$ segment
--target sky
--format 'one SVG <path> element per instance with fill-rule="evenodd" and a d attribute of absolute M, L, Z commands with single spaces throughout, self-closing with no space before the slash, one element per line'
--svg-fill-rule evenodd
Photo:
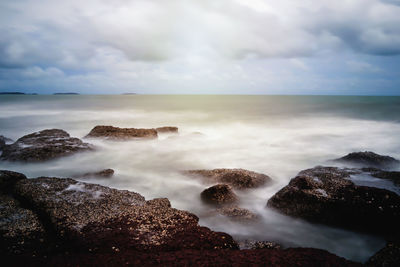
<path fill-rule="evenodd" d="M 0 91 L 18 91 L 43 94 L 59 92 L 76 92 L 84 94 L 111 94 L 128 93 L 153 94 L 281 94 L 400 95 L 400 0 L 305 0 L 299 1 L 285 0 L 83 0 L 56 1 L 52 0 L 0 0 Z"/>

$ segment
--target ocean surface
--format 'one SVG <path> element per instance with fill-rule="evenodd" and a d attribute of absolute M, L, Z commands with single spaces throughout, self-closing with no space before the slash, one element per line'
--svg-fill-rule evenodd
<path fill-rule="evenodd" d="M 83 139 L 99 147 L 95 152 L 83 153 L 49 162 L 28 164 L 0 162 L 0 168 L 22 172 L 31 177 L 45 176 L 70 177 L 77 174 L 111 168 L 116 171 L 112 179 L 100 179 L 82 180 L 115 188 L 131 190 L 140 193 L 147 199 L 166 196 L 175 208 L 187 210 L 200 216 L 200 224 L 215 230 L 227 232 L 238 240 L 247 239 L 276 241 L 287 247 L 299 246 L 321 248 L 346 258 L 358 261 L 365 261 L 385 244 L 384 240 L 378 237 L 310 223 L 282 215 L 265 207 L 267 200 L 300 171 L 318 165 L 333 166 L 329 160 L 343 156 L 350 152 L 370 150 L 377 153 L 400 158 L 400 97 L 316 96 L 233 96 L 181 95 L 55 95 L 51 96 L 31 95 L 0 95 L 0 134 L 15 140 L 26 134 L 45 129 L 54 128 L 64 129 L 73 136 L 83 138 L 95 125 L 111 125 L 121 127 L 148 128 L 164 126 L 179 126 L 179 135 L 164 134 L 155 140 L 139 140 L 124 142 L 108 141 L 96 139 Z M 183 169 L 242 168 L 267 174 L 274 180 L 273 184 L 257 189 L 238 192 L 241 199 L 240 206 L 251 210 L 262 216 L 258 224 L 242 224 L 212 213 L 212 208 L 202 204 L 199 195 L 208 185 L 182 174 Z M 386 188 L 398 192 L 390 182 L 366 177 L 354 177 L 358 183 Z"/>

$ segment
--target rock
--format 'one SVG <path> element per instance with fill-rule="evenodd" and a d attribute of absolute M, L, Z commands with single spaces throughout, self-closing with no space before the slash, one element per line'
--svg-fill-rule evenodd
<path fill-rule="evenodd" d="M 202 192 L 201 193 L 201 199 L 206 203 L 214 205 L 218 205 L 229 204 L 234 203 L 238 201 L 238 199 L 236 195 L 232 190 L 232 189 L 229 185 L 223 184 L 218 184 L 216 185 L 206 189 Z"/>
<path fill-rule="evenodd" d="M 275 242 L 269 241 L 261 241 L 249 240 L 245 240 L 241 242 L 239 242 L 240 249 L 282 249 L 282 246 L 279 244 Z"/>
<path fill-rule="evenodd" d="M 5 170 L 0 170 L 0 192 L 5 193 L 9 193 L 13 188 L 16 182 L 23 179 L 27 179 L 27 177 L 23 174 L 11 171 Z"/>
<path fill-rule="evenodd" d="M 96 177 L 107 178 L 111 178 L 114 174 L 114 170 L 112 169 L 106 169 L 96 172 L 89 172 L 82 175 L 78 175 L 74 177 L 81 178 L 87 178 Z"/>
<path fill-rule="evenodd" d="M 29 210 L 21 207 L 19 202 L 10 196 L 0 194 L 0 249 L 2 253 L 11 254 L 21 254 L 29 252 L 34 254 L 41 250 L 44 244 L 46 234 L 43 226 L 36 214 Z"/>
<path fill-rule="evenodd" d="M 95 126 L 85 138 L 104 138 L 114 140 L 124 140 L 140 138 L 156 138 L 158 137 L 156 129 L 146 129 L 126 128 L 122 128 L 110 126 Z"/>
<path fill-rule="evenodd" d="M 397 186 L 400 186 L 400 172 L 398 171 L 384 171 L 378 170 L 380 171 L 372 172 L 371 175 L 377 178 L 385 179 L 390 180 Z"/>
<path fill-rule="evenodd" d="M 270 177 L 264 174 L 254 172 L 242 169 L 214 169 L 212 170 L 193 170 L 185 171 L 184 174 L 195 176 L 199 176 L 205 179 L 209 183 L 222 183 L 231 185 L 233 188 L 238 189 L 254 188 L 259 187 L 271 181 Z"/>
<path fill-rule="evenodd" d="M 12 139 L 10 139 L 1 135 L 0 136 L 0 151 L 7 145 L 13 142 Z"/>
<path fill-rule="evenodd" d="M 178 133 L 178 127 L 166 126 L 162 127 L 159 127 L 155 129 L 157 132 L 158 133 Z"/>
<path fill-rule="evenodd" d="M 396 267 L 400 266 L 400 243 L 398 242 L 388 242 L 386 246 L 375 254 L 367 261 L 365 265 L 367 266 L 376 267 Z"/>
<path fill-rule="evenodd" d="M 129 249 L 136 250 L 149 250 L 156 251 L 186 249 L 207 249 L 238 248 L 236 242 L 227 234 L 214 232 L 207 228 L 198 226 L 198 217 L 188 212 L 171 208 L 168 200 L 162 199 L 147 201 L 139 194 L 123 190 L 112 189 L 98 185 L 79 182 L 68 178 L 64 179 L 42 177 L 33 179 L 21 180 L 15 186 L 15 194 L 50 223 L 55 230 L 58 239 L 63 240 L 63 244 L 72 250 L 76 248 L 82 251 L 120 251 Z"/>
<path fill-rule="evenodd" d="M 93 147 L 87 143 L 83 143 L 80 139 L 71 137 L 67 132 L 59 129 L 48 129 L 21 137 L 15 143 L 5 146 L 1 155 L 0 159 L 12 161 L 18 161 L 33 162 L 49 160 L 64 156 L 68 156 L 78 152 L 93 150 Z"/>
<path fill-rule="evenodd" d="M 358 186 L 348 180 L 349 174 L 346 170 L 333 167 L 323 167 L 319 166 L 314 168 L 302 171 L 286 186 L 278 192 L 268 201 L 267 206 L 278 210 L 287 215 L 298 217 L 314 222 L 338 226 L 356 230 L 376 233 L 391 234 L 398 232 L 398 225 L 400 221 L 400 196 L 393 192 L 388 190 L 364 186 Z"/>
<path fill-rule="evenodd" d="M 236 206 L 232 206 L 222 207 L 218 209 L 217 208 L 217 212 L 225 216 L 226 216 L 235 221 L 246 222 L 253 222 L 258 220 L 259 216 L 249 210 L 242 208 L 239 207 L 235 205 Z"/>
<path fill-rule="evenodd" d="M 341 158 L 335 159 L 334 161 L 343 163 L 347 163 L 363 167 L 372 167 L 377 168 L 388 169 L 393 168 L 400 165 L 400 161 L 392 157 L 380 155 L 373 152 L 367 151 L 363 152 L 354 152 L 347 155 Z"/>

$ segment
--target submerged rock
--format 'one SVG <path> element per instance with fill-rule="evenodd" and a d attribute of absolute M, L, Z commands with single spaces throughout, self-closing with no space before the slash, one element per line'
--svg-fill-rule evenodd
<path fill-rule="evenodd" d="M 212 170 L 189 170 L 184 172 L 184 174 L 195 176 L 199 176 L 205 179 L 209 183 L 215 183 L 215 182 L 228 184 L 232 186 L 233 188 L 238 189 L 254 188 L 262 186 L 268 182 L 272 181 L 270 177 L 264 174 L 242 169 L 214 169 Z"/>
<path fill-rule="evenodd" d="M 400 196 L 393 192 L 383 189 L 356 185 L 348 179 L 350 175 L 346 170 L 333 167 L 323 167 L 319 166 L 314 168 L 302 171 L 286 186 L 278 192 L 268 201 L 267 206 L 276 209 L 285 214 L 305 219 L 314 222 L 322 223 L 344 227 L 356 230 L 378 233 L 392 234 L 398 231 L 398 225 L 400 221 Z"/>
<path fill-rule="evenodd" d="M 89 178 L 94 177 L 107 178 L 111 178 L 114 174 L 114 170 L 112 169 L 103 169 L 103 170 L 96 172 L 90 172 L 80 175 L 75 176 L 75 177 L 80 178 Z"/>
<path fill-rule="evenodd" d="M 142 250 L 172 250 L 188 248 L 193 249 L 204 249 L 237 248 L 236 242 L 227 234 L 214 232 L 207 228 L 198 226 L 198 219 L 195 215 L 188 212 L 171 208 L 168 199 L 147 201 L 139 194 L 123 190 L 112 189 L 98 185 L 79 182 L 72 179 L 67 179 L 41 177 L 34 179 L 21 180 L 15 186 L 15 194 L 22 199 L 51 224 L 57 234 L 57 238 L 62 240 L 70 249 L 78 248 L 82 251 L 111 251 L 127 249 Z"/>
<path fill-rule="evenodd" d="M 386 246 L 382 249 L 380 250 L 369 259 L 365 265 L 367 266 L 376 267 L 396 267 L 400 266 L 400 242 L 388 242 Z"/>
<path fill-rule="evenodd" d="M 334 161 L 343 163 L 347 163 L 363 167 L 371 167 L 387 169 L 393 168 L 400 165 L 400 161 L 392 157 L 388 156 L 380 155 L 370 151 L 367 151 L 363 152 L 354 152 L 347 155 L 341 158 L 335 159 Z"/>
<path fill-rule="evenodd" d="M 397 186 L 400 186 L 400 172 L 398 171 L 386 171 L 379 170 L 371 172 L 371 175 L 374 177 L 383 179 L 390 180 Z"/>
<path fill-rule="evenodd" d="M 15 143 L 5 146 L 1 155 L 0 159 L 12 161 L 20 161 L 33 162 L 49 160 L 64 156 L 68 156 L 78 152 L 93 150 L 92 146 L 87 143 L 82 142 L 80 139 L 71 137 L 68 133 L 63 130 L 57 129 L 49 129 L 20 137 Z"/>
<path fill-rule="evenodd" d="M 178 127 L 169 126 L 165 126 L 163 127 L 159 127 L 155 129 L 157 132 L 158 133 L 178 133 Z"/>
<path fill-rule="evenodd" d="M 208 188 L 201 192 L 201 199 L 206 203 L 214 205 L 218 205 L 229 204 L 234 203 L 238 201 L 238 198 L 229 185 L 223 184 L 218 184 L 216 185 Z"/>
<path fill-rule="evenodd" d="M 89 138 L 103 138 L 115 140 L 124 140 L 140 138 L 157 138 L 157 131 L 154 129 L 148 129 L 126 128 L 122 128 L 110 126 L 95 126 L 86 137 Z"/>
<path fill-rule="evenodd" d="M 239 207 L 235 205 L 233 206 L 228 206 L 217 209 L 217 212 L 235 221 L 244 222 L 253 222 L 258 220 L 259 216 L 249 210 L 242 208 Z"/>

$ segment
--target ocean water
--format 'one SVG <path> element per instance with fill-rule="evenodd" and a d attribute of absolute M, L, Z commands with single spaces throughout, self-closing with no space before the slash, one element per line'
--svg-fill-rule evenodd
<path fill-rule="evenodd" d="M 238 240 L 249 239 L 277 241 L 286 247 L 310 247 L 321 248 L 349 259 L 364 262 L 385 244 L 384 240 L 378 237 L 311 223 L 285 216 L 265 207 L 268 199 L 288 182 L 301 170 L 319 165 L 333 166 L 329 159 L 340 157 L 350 152 L 370 150 L 378 153 L 400 158 L 400 97 L 314 96 L 252 96 L 152 95 L 89 95 L 30 96 L 1 95 L 0 100 L 0 134 L 15 140 L 26 134 L 49 128 L 60 128 L 81 139 L 96 125 L 111 125 L 121 127 L 150 128 L 164 126 L 179 126 L 179 135 L 163 134 L 158 139 L 120 142 L 95 139 L 83 139 L 99 147 L 95 152 L 83 153 L 48 162 L 27 164 L 0 162 L 0 168 L 22 172 L 31 177 L 45 176 L 70 177 L 77 174 L 109 168 L 116 170 L 113 178 L 82 180 L 115 188 L 135 191 L 150 199 L 158 197 L 168 197 L 174 207 L 192 212 L 200 217 L 200 224 L 217 231 L 227 232 Z M 242 168 L 267 174 L 274 180 L 273 184 L 257 189 L 237 192 L 241 199 L 240 206 L 252 210 L 262 217 L 257 224 L 242 224 L 212 213 L 212 208 L 202 204 L 199 194 L 208 186 L 200 180 L 182 175 L 182 169 Z M 386 188 L 396 191 L 390 182 L 362 177 L 354 177 L 357 182 Z"/>

